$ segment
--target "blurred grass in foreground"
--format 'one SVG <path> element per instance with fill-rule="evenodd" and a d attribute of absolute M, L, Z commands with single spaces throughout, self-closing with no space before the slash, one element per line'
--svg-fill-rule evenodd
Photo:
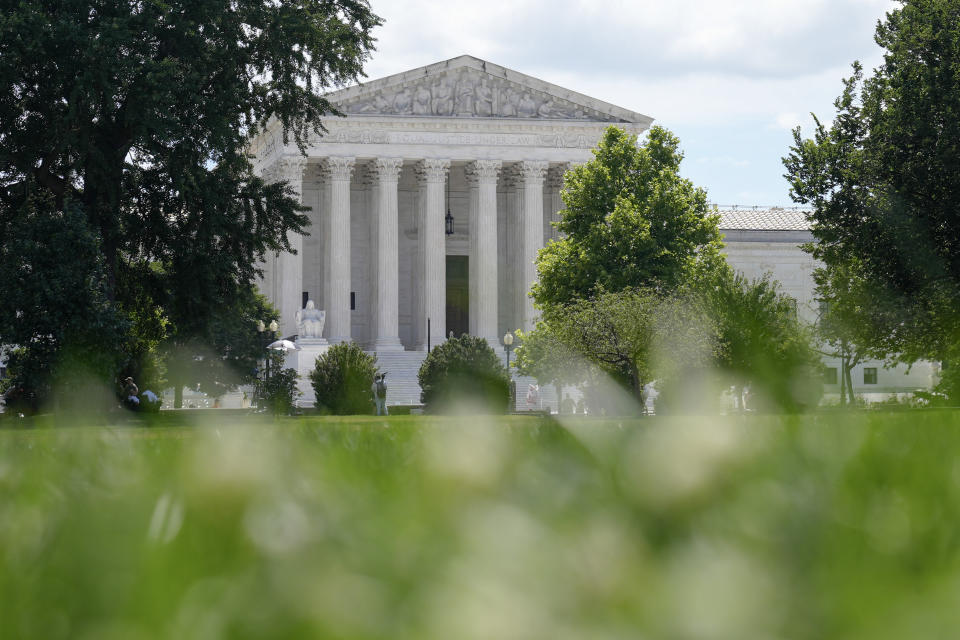
<path fill-rule="evenodd" d="M 563 425 L 539 418 L 298 418 L 266 423 L 240 417 L 188 426 L 189 414 L 167 415 L 152 429 L 97 427 L 0 432 L 0 638 L 349 638 L 523 639 L 641 638 L 947 638 L 960 629 L 960 465 L 960 414 L 951 411 L 787 417 L 660 418 L 632 421 L 573 419 Z"/>

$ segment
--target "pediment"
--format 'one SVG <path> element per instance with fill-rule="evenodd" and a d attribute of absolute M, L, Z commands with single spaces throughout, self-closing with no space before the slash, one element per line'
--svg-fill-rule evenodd
<path fill-rule="evenodd" d="M 445 118 L 495 118 L 584 121 L 618 123 L 634 123 L 650 126 L 651 118 L 470 56 L 460 57 L 344 89 L 328 95 L 330 100 L 348 115 L 367 115 Z"/>

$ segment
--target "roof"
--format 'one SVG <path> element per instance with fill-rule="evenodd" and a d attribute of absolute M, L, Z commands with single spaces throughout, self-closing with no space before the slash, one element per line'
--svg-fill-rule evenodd
<path fill-rule="evenodd" d="M 773 207 L 769 208 L 749 207 L 736 207 L 728 209 L 723 209 L 716 211 L 720 216 L 719 230 L 768 231 L 808 231 L 812 228 L 807 218 L 808 211 L 798 209 Z"/>
<path fill-rule="evenodd" d="M 608 103 L 470 55 L 460 56 L 404 72 L 365 82 L 329 93 L 326 97 L 349 115 L 409 115 L 413 117 L 436 116 L 447 117 L 512 117 L 568 119 L 642 125 L 644 129 L 652 123 L 651 117 Z M 428 111 L 412 109 L 410 94 L 420 90 L 429 93 L 444 85 L 447 91 L 440 102 L 448 99 L 452 102 L 447 108 L 439 109 L 434 104 Z M 505 109 L 511 90 L 517 99 L 522 95 L 540 108 L 524 112 Z M 488 98 L 486 110 L 474 109 L 474 97 L 481 82 L 490 87 L 486 94 L 493 94 L 491 106 Z M 451 93 L 457 93 L 458 88 L 466 93 L 466 101 L 454 103 Z M 404 94 L 403 99 L 397 100 L 398 94 Z"/>

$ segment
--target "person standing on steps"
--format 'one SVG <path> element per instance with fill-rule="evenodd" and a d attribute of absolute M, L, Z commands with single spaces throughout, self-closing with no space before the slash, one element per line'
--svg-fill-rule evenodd
<path fill-rule="evenodd" d="M 385 373 L 382 373 L 375 377 L 375 378 L 372 388 L 376 409 L 376 415 L 378 416 L 385 415 L 383 416 L 389 415 L 386 405 L 386 399 L 387 387 L 385 383 Z"/>

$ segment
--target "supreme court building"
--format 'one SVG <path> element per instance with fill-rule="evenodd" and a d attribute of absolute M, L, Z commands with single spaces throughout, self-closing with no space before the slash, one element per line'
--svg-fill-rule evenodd
<path fill-rule="evenodd" d="M 325 117 L 326 135 L 312 138 L 304 158 L 292 144 L 284 146 L 277 128 L 266 129 L 252 144 L 257 170 L 268 179 L 287 179 L 310 209 L 310 235 L 291 238 L 297 254 L 279 254 L 266 264 L 261 289 L 281 311 L 283 335 L 296 334 L 294 314 L 309 297 L 326 311 L 325 337 L 332 343 L 351 339 L 376 352 L 426 349 L 429 334 L 434 345 L 450 333 L 468 333 L 486 338 L 494 346 L 506 331 L 530 327 L 534 311 L 527 293 L 536 276 L 534 261 L 538 251 L 555 232 L 550 223 L 562 205 L 559 195 L 564 171 L 573 163 L 586 162 L 605 129 L 613 123 L 637 134 L 647 129 L 653 119 L 469 56 L 461 57 L 338 91 L 328 96 L 348 117 Z"/>
<path fill-rule="evenodd" d="M 354 340 L 393 370 L 415 379 L 401 384 L 395 377 L 388 399 L 393 403 L 418 402 L 415 374 L 429 343 L 436 345 L 450 333 L 477 335 L 498 349 L 506 331 L 531 328 L 535 314 L 528 292 L 536 277 L 536 252 L 557 233 L 550 225 L 563 205 L 559 195 L 565 171 L 573 164 L 587 162 L 605 129 L 613 124 L 637 135 L 649 128 L 652 118 L 470 56 L 460 57 L 333 92 L 327 96 L 347 117 L 325 117 L 326 134 L 311 137 L 305 158 L 292 142 L 284 145 L 278 122 L 268 127 L 250 143 L 256 171 L 268 180 L 287 180 L 310 210 L 309 235 L 289 238 L 297 252 L 274 255 L 267 260 L 259 288 L 280 311 L 283 336 L 297 334 L 296 314 L 310 298 L 327 313 L 323 336 L 330 343 Z M 744 209 L 720 212 L 730 265 L 752 277 L 770 272 L 797 301 L 800 314 L 814 320 L 812 261 L 798 246 L 812 239 L 803 211 Z"/>

